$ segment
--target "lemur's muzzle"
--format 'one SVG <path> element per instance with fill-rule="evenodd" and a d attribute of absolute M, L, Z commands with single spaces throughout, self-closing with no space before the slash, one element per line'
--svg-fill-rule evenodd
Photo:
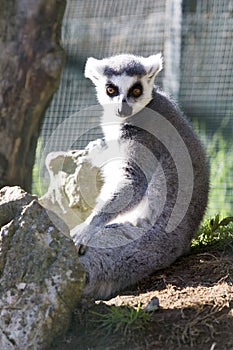
<path fill-rule="evenodd" d="M 126 117 L 131 115 L 133 110 L 131 106 L 129 106 L 129 104 L 125 101 L 127 100 L 122 100 L 121 106 L 118 109 L 118 116 L 122 117 Z"/>

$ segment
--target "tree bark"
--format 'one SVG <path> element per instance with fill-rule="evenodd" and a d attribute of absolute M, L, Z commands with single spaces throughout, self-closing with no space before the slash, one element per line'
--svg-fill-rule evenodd
<path fill-rule="evenodd" d="M 32 177 L 32 170 L 34 162 L 37 142 L 45 110 L 59 83 L 61 71 L 64 63 L 64 53 L 59 43 L 61 30 L 61 24 L 65 8 L 66 0 L 0 0 L 0 117 L 0 187 L 7 185 L 19 185 L 27 191 L 31 191 Z"/>

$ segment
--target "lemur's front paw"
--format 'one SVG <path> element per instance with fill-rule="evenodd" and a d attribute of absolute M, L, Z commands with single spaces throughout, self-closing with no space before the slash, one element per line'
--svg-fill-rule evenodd
<path fill-rule="evenodd" d="M 89 225 L 85 222 L 81 223 L 83 224 L 78 225 L 71 230 L 70 234 L 80 255 L 84 255 L 91 240 L 94 235 L 98 232 L 98 230 L 100 229 L 93 225 Z"/>
<path fill-rule="evenodd" d="M 85 254 L 88 248 L 86 245 L 83 245 L 81 244 L 76 246 L 78 253 L 79 256 L 81 256 Z"/>

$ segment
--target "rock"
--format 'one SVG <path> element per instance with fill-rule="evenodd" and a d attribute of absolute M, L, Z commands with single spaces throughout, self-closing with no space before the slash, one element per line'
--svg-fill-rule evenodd
<path fill-rule="evenodd" d="M 158 297 L 155 296 L 151 298 L 151 299 L 146 305 L 144 309 L 144 311 L 151 312 L 157 311 L 159 308 L 159 301 Z"/>
<path fill-rule="evenodd" d="M 20 214 L 23 206 L 28 204 L 33 200 L 37 198 L 38 197 L 30 195 L 24 191 L 19 187 L 5 187 L 1 189 L 0 194 L 0 227 L 9 222 Z"/>
<path fill-rule="evenodd" d="M 65 221 L 69 228 L 71 229 L 85 220 L 90 214 L 95 205 L 95 201 L 99 193 L 102 183 L 102 182 L 98 167 L 93 167 L 87 157 L 89 151 L 88 146 L 85 150 L 69 151 L 65 152 L 61 151 L 49 153 L 46 159 L 46 166 L 48 170 L 50 178 L 50 184 L 47 192 L 38 201 L 45 207 L 50 209 Z M 97 148 L 94 144 L 93 149 Z"/>
<path fill-rule="evenodd" d="M 66 331 L 70 321 L 72 311 L 80 298 L 84 282 L 84 271 L 79 263 L 77 251 L 71 239 L 60 232 L 48 215 L 46 210 L 41 206 L 35 198 L 17 187 L 5 187 L 0 192 L 0 221 L 1 225 L 0 236 L 0 350 L 16 350 L 48 349 L 54 338 L 59 334 Z"/>

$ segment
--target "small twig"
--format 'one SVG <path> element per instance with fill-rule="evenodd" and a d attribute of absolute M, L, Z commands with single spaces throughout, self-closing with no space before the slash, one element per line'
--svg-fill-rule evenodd
<path fill-rule="evenodd" d="M 19 307 L 0 307 L 0 310 L 20 310 L 23 308 Z"/>

